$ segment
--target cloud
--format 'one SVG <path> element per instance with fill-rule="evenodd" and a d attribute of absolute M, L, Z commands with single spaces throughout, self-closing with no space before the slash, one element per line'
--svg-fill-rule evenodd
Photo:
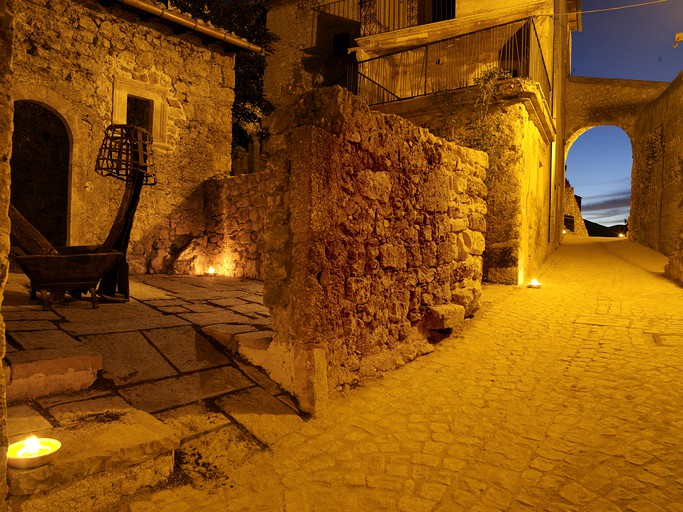
<path fill-rule="evenodd" d="M 631 196 L 630 190 L 599 196 L 593 196 L 589 198 L 585 198 L 582 202 L 582 211 L 587 213 L 602 212 L 606 210 L 623 209 L 629 209 Z M 593 199 L 601 199 L 595 202 Z"/>

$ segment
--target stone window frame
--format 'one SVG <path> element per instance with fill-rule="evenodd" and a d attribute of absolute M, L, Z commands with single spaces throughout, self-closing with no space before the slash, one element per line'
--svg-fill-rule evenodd
<path fill-rule="evenodd" d="M 155 146 L 167 146 L 167 97 L 168 93 L 160 87 L 126 77 L 119 76 L 115 76 L 114 83 L 112 123 L 117 124 L 125 124 L 127 119 L 127 101 L 129 96 L 141 98 L 152 102 L 152 131 L 153 141 Z"/>

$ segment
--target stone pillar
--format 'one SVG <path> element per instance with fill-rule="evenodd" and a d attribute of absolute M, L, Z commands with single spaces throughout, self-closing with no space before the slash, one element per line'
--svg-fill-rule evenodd
<path fill-rule="evenodd" d="M 8 208 L 10 197 L 10 161 L 12 142 L 13 112 L 13 102 L 11 90 L 12 64 L 13 16 L 12 4 L 13 0 L 0 0 L 0 124 L 3 128 L 0 132 L 0 290 L 4 291 L 4 286 L 7 280 L 10 225 L 8 215 Z M 7 494 L 6 473 L 7 429 L 6 430 L 7 409 L 4 377 L 0 381 L 0 501 L 0 509 L 5 509 L 5 498 Z M 0 358 L 4 358 L 5 352 L 5 329 L 4 322 L 0 315 Z M 2 300 L 2 296 L 0 292 L 0 305 Z"/>

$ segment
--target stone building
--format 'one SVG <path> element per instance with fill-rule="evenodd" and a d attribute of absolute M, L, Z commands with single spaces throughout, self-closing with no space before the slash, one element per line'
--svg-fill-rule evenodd
<path fill-rule="evenodd" d="M 13 7 L 16 14 L 14 40 L 14 137 L 12 163 L 12 203 L 55 245 L 97 244 L 104 240 L 115 216 L 124 185 L 94 174 L 93 169 L 105 127 L 112 123 L 136 123 L 153 133 L 155 162 L 158 184 L 143 191 L 131 239 L 129 262 L 133 272 L 171 272 L 187 268 L 187 262 L 176 262 L 186 248 L 203 233 L 203 199 L 198 187 L 209 178 L 229 175 L 231 164 L 231 112 L 234 95 L 234 51 L 260 49 L 242 39 L 147 1 L 131 0 L 103 3 L 92 0 L 16 0 Z"/>
<path fill-rule="evenodd" d="M 581 212 L 581 197 L 574 194 L 574 188 L 570 185 L 569 181 L 565 181 L 564 208 L 564 228 L 579 236 L 588 236 L 588 232 Z"/>
<path fill-rule="evenodd" d="M 158 186 L 144 191 L 133 231 L 129 261 L 134 271 L 172 271 L 177 254 L 194 238 L 204 233 L 202 184 L 209 178 L 229 175 L 231 156 L 231 111 L 234 94 L 234 51 L 259 51 L 258 46 L 147 1 L 129 0 L 102 2 L 91 0 L 0 0 L 0 195 L 0 282 L 3 288 L 9 271 L 10 225 L 7 213 L 10 200 L 55 244 L 96 244 L 102 242 L 114 219 L 123 188 L 120 182 L 113 183 L 92 172 L 105 127 L 112 123 L 136 123 L 153 132 Z M 0 382 L 0 502 L 7 496 L 6 375 Z M 4 325 L 1 321 L 0 355 L 4 357 L 6 349 Z"/>
<path fill-rule="evenodd" d="M 491 69 L 504 70 L 506 79 L 497 82 L 490 112 L 498 118 L 495 143 L 499 154 L 492 161 L 486 184 L 489 190 L 484 274 L 490 282 L 519 283 L 524 282 L 558 245 L 562 229 L 564 180 L 564 141 L 555 135 L 564 133 L 564 90 L 570 67 L 570 31 L 580 30 L 581 18 L 579 1 L 544 1 L 533 3 L 518 1 L 419 1 L 395 2 L 376 0 L 358 2 L 354 0 L 328 1 L 272 0 L 269 4 L 268 27 L 280 37 L 265 74 L 266 93 L 275 106 L 283 109 L 301 92 L 320 85 L 340 84 L 352 90 L 378 111 L 397 114 L 446 136 L 445 124 L 466 126 L 474 114 L 479 82 Z"/>

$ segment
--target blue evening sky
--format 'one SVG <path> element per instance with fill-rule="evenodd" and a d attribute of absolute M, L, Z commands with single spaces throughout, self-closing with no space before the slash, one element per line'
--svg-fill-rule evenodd
<path fill-rule="evenodd" d="M 660 81 L 671 82 L 683 69 L 683 42 L 676 48 L 672 47 L 676 33 L 683 32 L 683 0 L 669 0 L 649 5 L 605 12 L 590 13 L 586 11 L 644 3 L 649 0 L 582 0 L 583 31 L 573 33 L 572 75 Z M 583 197 L 582 208 L 584 218 L 605 225 L 621 224 L 628 216 L 630 201 L 630 183 L 632 160 L 630 139 L 622 130 L 613 126 L 600 126 L 583 133 L 570 148 L 567 159 L 567 176 L 576 193 Z"/>

